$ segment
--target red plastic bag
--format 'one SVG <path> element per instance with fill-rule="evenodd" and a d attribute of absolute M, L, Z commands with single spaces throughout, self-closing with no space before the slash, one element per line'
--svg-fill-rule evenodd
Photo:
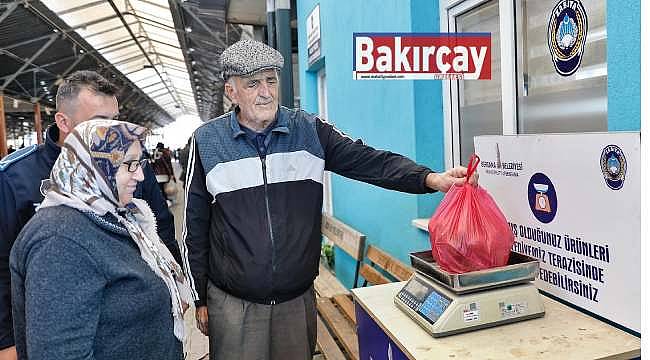
<path fill-rule="evenodd" d="M 506 265 L 514 240 L 514 236 L 504 216 L 488 192 L 480 186 L 474 186 L 466 183 L 478 166 L 480 160 L 477 155 L 472 155 L 468 168 L 465 184 L 461 186 L 452 186 L 429 221 L 428 227 L 433 257 L 443 270 L 453 273 L 461 273 L 486 269 Z"/>

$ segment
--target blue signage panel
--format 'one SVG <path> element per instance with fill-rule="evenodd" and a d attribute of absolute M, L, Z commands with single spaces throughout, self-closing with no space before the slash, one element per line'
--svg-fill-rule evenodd
<path fill-rule="evenodd" d="M 357 331 L 359 346 L 359 351 L 360 359 L 365 360 L 408 360 L 408 358 L 400 349 L 365 311 L 361 306 L 355 303 L 355 309 L 357 324 Z"/>

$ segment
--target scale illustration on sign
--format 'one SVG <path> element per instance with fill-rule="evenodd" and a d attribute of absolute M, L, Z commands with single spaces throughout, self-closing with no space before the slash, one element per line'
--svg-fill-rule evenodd
<path fill-rule="evenodd" d="M 536 173 L 529 179 L 528 192 L 529 204 L 532 212 L 536 219 L 543 223 L 550 223 L 555 217 L 557 210 L 557 197 L 554 186 L 549 178 L 544 173 Z"/>
<path fill-rule="evenodd" d="M 533 186 L 537 192 L 535 200 L 535 210 L 542 211 L 550 213 L 551 209 L 548 197 L 546 193 L 548 190 L 548 185 L 544 184 L 539 184 L 533 183 Z"/>

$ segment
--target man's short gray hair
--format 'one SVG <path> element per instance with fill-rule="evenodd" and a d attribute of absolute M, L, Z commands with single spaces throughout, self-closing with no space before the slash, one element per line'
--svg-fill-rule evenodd
<path fill-rule="evenodd" d="M 66 77 L 61 85 L 59 85 L 56 96 L 56 107 L 60 110 L 62 106 L 76 100 L 79 94 L 82 89 L 87 89 L 97 94 L 109 96 L 117 96 L 117 88 L 106 79 L 95 71 L 85 70 L 81 70 L 73 73 Z"/>

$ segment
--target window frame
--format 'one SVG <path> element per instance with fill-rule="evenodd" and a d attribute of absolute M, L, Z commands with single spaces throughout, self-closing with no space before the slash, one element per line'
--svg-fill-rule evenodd
<path fill-rule="evenodd" d="M 497 0 L 499 8 L 500 54 L 501 76 L 501 83 L 502 135 L 512 135 L 517 134 L 517 84 L 516 53 L 516 37 L 515 0 Z M 460 124 L 458 102 L 459 104 L 459 85 L 461 80 L 443 80 L 443 104 L 445 165 L 447 169 L 461 164 L 460 153 Z M 456 17 L 492 0 L 440 0 L 440 32 L 455 32 L 456 26 Z"/>
<path fill-rule="evenodd" d="M 324 67 L 316 73 L 317 83 L 318 109 L 319 116 L 329 122 L 328 114 L 327 81 L 327 77 L 326 68 Z M 332 177 L 330 171 L 324 171 L 323 178 L 323 213 L 330 215 L 333 215 Z"/>

